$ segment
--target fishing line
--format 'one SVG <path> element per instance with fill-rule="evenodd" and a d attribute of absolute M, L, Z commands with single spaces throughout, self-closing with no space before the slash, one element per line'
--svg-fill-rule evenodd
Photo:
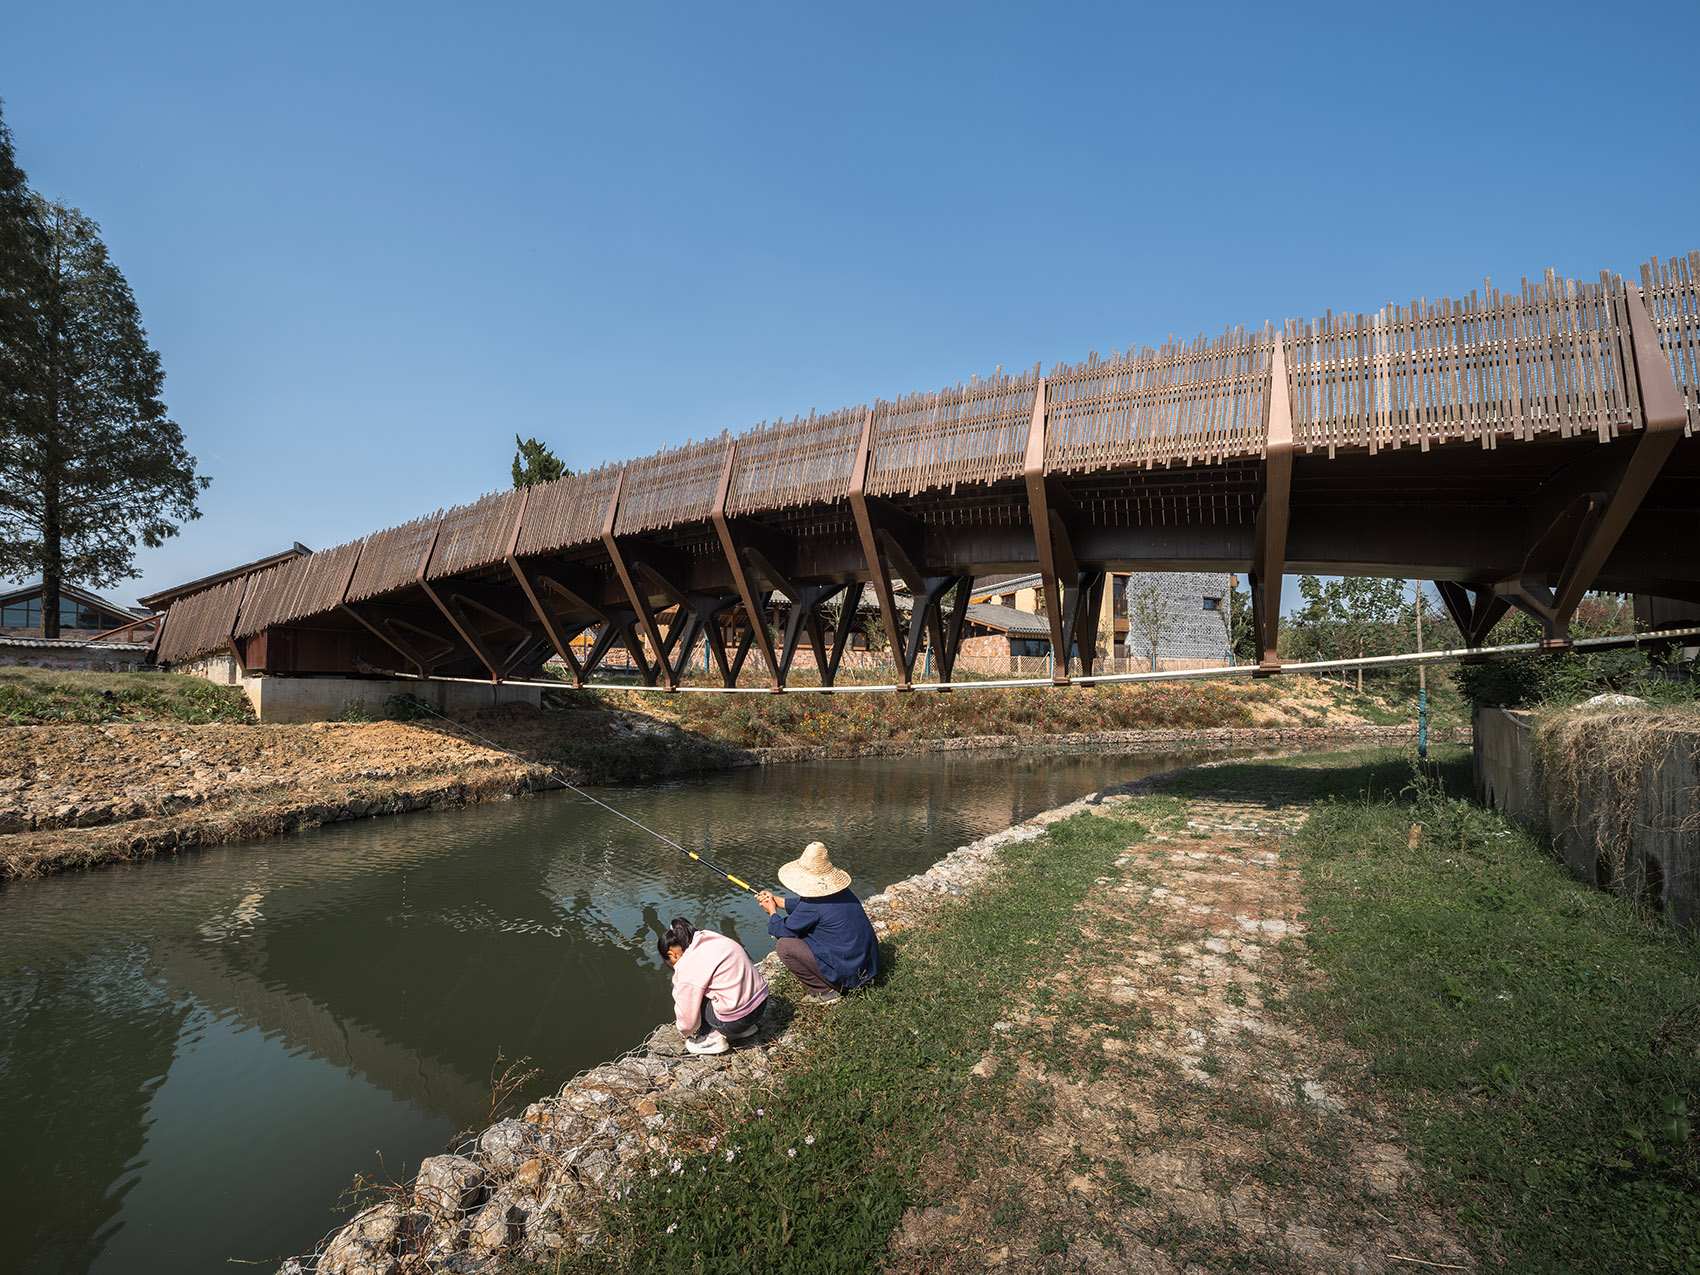
<path fill-rule="evenodd" d="M 753 895 L 758 895 L 762 892 L 740 878 L 722 869 L 703 857 L 570 783 L 552 766 L 531 760 L 501 746 L 463 723 L 456 721 L 414 697 L 416 703 L 427 712 L 477 739 L 493 750 L 513 758 L 526 766 L 542 769 L 561 786 L 647 833 Z"/>

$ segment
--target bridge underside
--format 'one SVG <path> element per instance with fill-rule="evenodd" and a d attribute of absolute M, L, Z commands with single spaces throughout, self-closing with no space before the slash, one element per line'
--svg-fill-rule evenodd
<path fill-rule="evenodd" d="M 1480 645 L 1511 607 L 1536 617 L 1557 647 L 1584 592 L 1601 588 L 1700 603 L 1700 255 L 1680 277 L 1642 272 L 1648 293 L 1603 276 L 1598 289 L 1553 280 L 1522 295 L 1248 335 L 988 382 L 750 432 L 486 500 L 259 572 L 178 601 L 160 629 L 159 657 L 170 662 L 228 649 L 248 671 L 287 674 L 401 671 L 436 677 L 531 678 L 557 654 L 581 682 L 614 645 L 626 649 L 648 683 L 674 686 L 703 644 L 727 686 L 746 673 L 781 689 L 800 656 L 830 685 L 863 602 L 876 607 L 904 686 L 924 645 L 947 682 L 963 634 L 969 579 L 994 572 L 1039 572 L 1054 652 L 1074 652 L 1090 674 L 1105 572 L 1233 570 L 1248 574 L 1261 664 L 1274 672 L 1282 579 L 1292 573 L 1369 575 L 1434 580 L 1470 645 Z"/>
<path fill-rule="evenodd" d="M 292 673 L 393 669 L 442 676 L 531 678 L 559 648 L 587 629 L 633 652 L 652 680 L 667 677 L 642 642 L 648 610 L 675 671 L 705 638 L 741 669 L 756 648 L 737 576 L 714 525 L 696 524 L 618 540 L 614 546 L 498 564 L 290 625 L 271 626 L 238 642 L 240 661 L 252 671 Z M 1362 575 L 1428 579 L 1537 611 L 1507 583 L 1543 585 L 1556 599 L 1591 507 L 1604 496 L 1598 479 L 1627 464 L 1640 439 L 1624 436 L 1603 445 L 1592 439 L 1546 440 L 1489 450 L 1460 446 L 1400 455 L 1297 456 L 1293 460 L 1283 574 Z M 1066 592 L 1110 571 L 1249 571 L 1255 559 L 1262 465 L 1230 463 L 1181 471 L 1138 470 L 1049 483 L 1049 504 L 1065 508 L 1075 578 L 1061 580 Z M 810 665 L 817 637 L 827 665 L 844 647 L 830 622 L 849 585 L 862 589 L 879 578 L 869 568 L 849 500 L 768 517 L 727 520 L 727 529 L 760 609 L 801 620 L 773 636 L 774 655 L 789 668 L 801 649 Z M 1042 568 L 1025 485 L 1011 479 L 967 497 L 941 492 L 895 504 L 869 499 L 868 518 L 882 544 L 879 577 L 908 586 L 920 609 L 941 581 Z M 1700 603 L 1700 437 L 1676 446 L 1587 588 L 1650 594 Z M 957 635 L 936 604 L 921 622 L 940 624 L 939 651 Z M 1098 626 L 1070 625 L 1085 651 Z M 1468 636 L 1478 645 L 1488 636 L 1479 619 Z M 635 589 L 629 594 L 615 565 L 616 553 Z M 910 625 L 903 617 L 898 650 L 907 649 Z"/>

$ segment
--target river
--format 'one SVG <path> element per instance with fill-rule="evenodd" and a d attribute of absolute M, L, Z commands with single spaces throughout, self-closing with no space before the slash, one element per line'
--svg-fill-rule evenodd
<path fill-rule="evenodd" d="M 740 939 L 757 959 L 771 949 L 764 918 L 748 896 L 630 825 L 568 793 L 505 803 L 343 824 L 279 839 L 11 884 L 0 890 L 0 1183 L 8 1269 L 26 1275 L 176 1275 L 230 1270 L 229 1259 L 271 1262 L 308 1249 L 334 1224 L 337 1199 L 359 1173 L 405 1181 L 420 1159 L 491 1119 L 492 1075 L 514 1059 L 540 1070 L 519 1101 L 550 1093 L 573 1074 L 630 1048 L 670 1014 L 669 981 L 653 951 L 653 935 L 676 914 Z M 920 870 L 959 845 L 1092 791 L 1196 758 L 1171 755 L 937 754 L 752 768 L 642 789 L 600 789 L 604 801 L 757 884 L 814 838 L 825 841 L 864 897 Z"/>

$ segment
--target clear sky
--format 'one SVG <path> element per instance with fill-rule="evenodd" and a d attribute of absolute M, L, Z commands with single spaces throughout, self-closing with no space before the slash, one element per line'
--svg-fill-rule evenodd
<path fill-rule="evenodd" d="M 167 401 L 213 486 L 180 538 L 138 557 L 142 578 L 109 591 L 119 601 L 303 541 L 315 549 L 508 485 L 514 433 L 539 436 L 575 470 L 773 418 L 951 384 L 970 375 L 1281 319 L 1466 292 L 1551 268 L 1585 276 L 1700 247 L 1695 83 L 1700 4 L 1231 5 L 651 4 L 548 5 L 67 3 L 10 6 L 0 30 L 0 97 L 32 185 L 99 220 L 165 362 Z"/>

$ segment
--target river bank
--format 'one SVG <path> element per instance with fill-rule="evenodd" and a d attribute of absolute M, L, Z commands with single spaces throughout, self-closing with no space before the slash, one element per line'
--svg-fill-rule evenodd
<path fill-rule="evenodd" d="M 509 1221 L 508 1250 L 467 1244 L 458 1270 L 533 1274 L 671 1269 L 922 1272 L 1119 1270 L 1174 1275 L 1200 1270 L 1691 1270 L 1700 1257 L 1700 1160 L 1688 1131 L 1700 1075 L 1700 1036 L 1691 1005 L 1693 943 L 1582 884 L 1502 818 L 1467 801 L 1467 751 L 1444 747 L 1427 769 L 1394 750 L 1200 766 L 1144 781 L 1058 811 L 1041 835 L 964 848 L 968 874 L 932 873 L 891 892 L 889 971 L 875 990 L 797 1020 L 771 1073 L 655 1098 L 651 1127 L 583 1196 L 587 1225 L 561 1250 L 535 1241 L 523 1200 L 497 1165 L 489 1182 Z"/>
<path fill-rule="evenodd" d="M 543 767 L 557 767 L 578 783 L 655 781 L 741 766 L 966 750 L 1113 749 L 1120 752 L 1265 748 L 1302 749 L 1413 737 L 1413 727 L 1361 724 L 1153 729 L 870 740 L 768 748 L 740 748 L 630 710 L 572 707 L 546 712 L 512 704 L 471 714 L 462 722 L 373 722 L 278 726 L 149 722 L 80 723 L 0 729 L 0 881 L 275 836 L 331 823 L 509 799 L 555 785 Z"/>
<path fill-rule="evenodd" d="M 1163 1272 L 1236 1263 L 1303 1271 L 1399 1269 L 1399 1262 L 1469 1270 L 1472 1255 L 1456 1217 L 1434 1201 L 1394 1114 L 1364 1077 L 1361 1057 L 1297 1012 L 1320 979 L 1309 957 L 1302 873 L 1281 854 L 1317 796 L 1352 784 L 1377 797 L 1410 772 L 1407 757 L 1383 751 L 1307 759 L 1310 775 L 1246 791 L 1246 766 L 1198 767 L 1096 793 L 969 844 L 867 901 L 889 971 L 878 986 L 830 1009 L 796 1010 L 799 988 L 769 957 L 775 1003 L 755 1043 L 720 1058 L 690 1058 L 670 1025 L 625 1057 L 594 1069 L 421 1169 L 335 1233 L 319 1254 L 284 1265 L 281 1275 L 365 1275 L 421 1267 L 479 1274 L 679 1269 L 944 1271 L 1117 1269 Z M 1190 779 L 1197 794 L 1183 801 L 1168 792 Z"/>

